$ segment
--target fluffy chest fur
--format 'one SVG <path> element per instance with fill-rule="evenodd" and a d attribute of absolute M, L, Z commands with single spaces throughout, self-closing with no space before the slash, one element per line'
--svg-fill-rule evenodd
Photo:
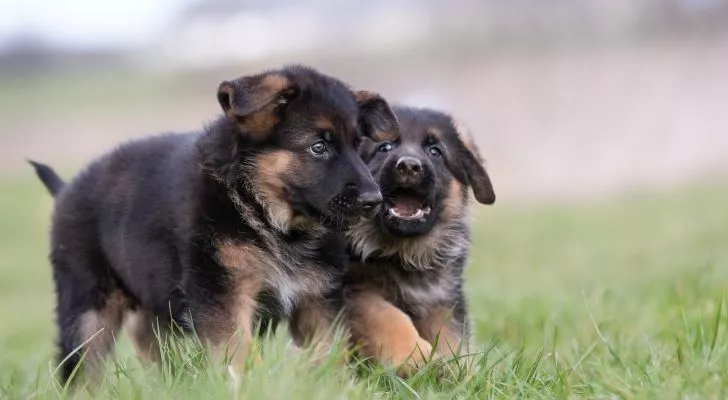
<path fill-rule="evenodd" d="M 333 288 L 342 268 L 338 255 L 343 252 L 344 244 L 337 244 L 335 238 L 324 229 L 313 228 L 305 232 L 286 235 L 269 229 L 250 206 L 238 205 L 243 220 L 257 235 L 256 239 L 241 241 L 230 238 L 219 241 L 215 245 L 219 262 L 229 271 L 234 284 L 251 281 L 258 282 L 257 289 L 262 298 L 258 305 L 262 312 L 269 314 L 282 314 L 288 317 L 302 298 L 320 296 Z"/>
<path fill-rule="evenodd" d="M 467 226 L 464 218 L 448 224 L 440 224 L 427 235 L 410 238 L 390 238 L 372 221 L 363 222 L 348 232 L 348 242 L 355 261 L 348 266 L 345 279 L 345 287 L 373 290 L 412 315 L 422 315 L 428 308 L 455 303 L 462 284 L 462 274 L 470 241 Z"/>
<path fill-rule="evenodd" d="M 465 215 L 455 221 L 439 224 L 428 234 L 420 236 L 403 238 L 393 237 L 383 232 L 375 221 L 363 221 L 347 232 L 349 246 L 354 256 L 365 262 L 374 258 L 389 259 L 404 270 L 421 271 L 447 269 L 452 262 L 467 252 L 470 242 L 468 226 Z"/>
<path fill-rule="evenodd" d="M 266 294 L 268 300 L 260 303 L 260 308 L 265 308 L 267 312 L 281 312 L 285 315 L 290 315 L 295 305 L 301 298 L 309 296 L 319 296 L 332 287 L 335 279 L 335 270 L 329 267 L 309 258 L 295 258 L 296 251 L 271 252 L 250 244 L 238 244 L 229 241 L 218 244 L 218 258 L 223 265 L 232 271 L 233 285 L 242 282 L 257 282 L 258 291 Z"/>
<path fill-rule="evenodd" d="M 205 238 L 200 239 L 200 245 L 211 249 L 207 254 L 213 263 L 202 267 L 197 274 L 196 283 L 217 280 L 211 285 L 220 289 L 205 290 L 209 293 L 219 293 L 221 299 L 236 293 L 246 293 L 256 299 L 255 307 L 259 314 L 276 318 L 289 318 L 303 299 L 320 296 L 335 287 L 343 269 L 343 257 L 345 246 L 342 239 L 321 225 L 311 224 L 283 232 L 270 221 L 265 207 L 258 203 L 253 195 L 235 191 L 224 191 L 204 200 Z M 217 273 L 221 278 L 213 278 Z"/>

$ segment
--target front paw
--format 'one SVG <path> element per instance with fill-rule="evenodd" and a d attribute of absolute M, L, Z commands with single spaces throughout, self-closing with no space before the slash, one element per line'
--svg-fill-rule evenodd
<path fill-rule="evenodd" d="M 325 341 L 321 341 L 303 348 L 298 346 L 294 346 L 293 349 L 294 354 L 306 361 L 309 362 L 312 367 L 317 368 L 327 365 L 334 365 L 338 367 L 342 367 L 346 365 L 350 355 L 347 348 Z"/>
<path fill-rule="evenodd" d="M 433 353 L 433 347 L 429 342 L 421 338 L 417 338 L 414 346 L 402 346 L 398 349 L 396 349 L 395 354 L 392 358 L 393 363 L 397 366 L 397 373 L 400 377 L 405 378 L 413 375 L 425 367 L 425 366 L 430 359 Z"/>

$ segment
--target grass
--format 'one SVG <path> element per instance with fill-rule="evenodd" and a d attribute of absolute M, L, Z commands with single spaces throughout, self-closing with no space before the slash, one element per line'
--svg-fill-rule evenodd
<path fill-rule="evenodd" d="M 93 395 L 81 389 L 74 396 L 145 399 L 214 398 L 516 398 L 725 398 L 728 394 L 728 250 L 728 187 L 695 186 L 660 192 L 634 194 L 586 204 L 509 205 L 507 201 L 477 212 L 472 255 L 467 272 L 467 291 L 479 353 L 467 361 L 476 368 L 435 379 L 435 367 L 403 382 L 388 371 L 361 366 L 338 366 L 330 359 L 315 363 L 295 349 L 282 329 L 277 336 L 263 340 L 264 364 L 246 371 L 237 390 L 232 390 L 225 373 L 217 365 L 209 365 L 199 348 L 190 343 L 172 343 L 162 368 L 146 370 L 138 364 L 125 337 L 120 339 L 120 348 L 108 371 L 106 383 Z M 32 180 L 0 183 L 0 373 L 0 398 L 52 398 L 70 395 L 51 378 L 54 335 L 50 270 L 46 261 L 48 224 L 51 202 L 38 182 Z"/>

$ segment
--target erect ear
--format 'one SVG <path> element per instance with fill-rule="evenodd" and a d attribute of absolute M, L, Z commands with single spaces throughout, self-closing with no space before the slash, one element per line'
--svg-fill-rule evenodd
<path fill-rule="evenodd" d="M 478 149 L 472 136 L 464 126 L 453 120 L 453 125 L 456 133 L 455 140 L 452 141 L 455 148 L 454 157 L 447 157 L 448 168 L 452 171 L 456 178 L 470 185 L 477 201 L 483 204 L 493 204 L 496 198 L 490 178 L 484 166 Z"/>
<path fill-rule="evenodd" d="M 295 90 L 292 84 L 285 76 L 275 73 L 265 73 L 257 75 L 244 77 L 229 81 L 225 81 L 220 84 L 217 94 L 218 101 L 227 118 L 237 123 L 242 133 L 254 139 L 263 139 L 279 121 L 281 108 L 290 101 L 295 94 Z"/>
<path fill-rule="evenodd" d="M 368 137 L 377 142 L 395 140 L 399 135 L 399 124 L 396 117 L 385 100 L 379 95 L 375 93 L 367 91 L 353 91 L 360 109 L 359 122 L 363 130 L 363 134 Z"/>

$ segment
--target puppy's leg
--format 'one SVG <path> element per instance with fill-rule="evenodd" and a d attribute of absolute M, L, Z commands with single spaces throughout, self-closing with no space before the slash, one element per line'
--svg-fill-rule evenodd
<path fill-rule="evenodd" d="M 65 230 L 60 229 L 54 234 L 51 258 L 57 301 L 56 315 L 59 332 L 59 368 L 62 380 L 65 384 L 77 369 L 94 383 L 98 383 L 102 377 L 103 362 L 108 354 L 112 352 L 115 344 L 115 335 L 121 324 L 127 303 L 122 292 L 114 288 L 114 282 L 104 258 L 88 244 L 94 242 L 92 237 L 84 237 L 85 231 Z M 78 365 L 84 359 L 83 365 Z"/>
<path fill-rule="evenodd" d="M 431 309 L 424 315 L 414 320 L 415 325 L 422 336 L 431 343 L 436 344 L 436 354 L 441 357 L 446 358 L 452 358 L 462 354 L 468 354 L 469 348 L 466 322 L 463 314 L 462 316 L 455 312 L 455 307 L 448 307 L 442 306 Z"/>
<path fill-rule="evenodd" d="M 159 340 L 165 340 L 167 336 L 167 331 L 166 327 L 158 322 L 156 317 L 148 310 L 140 307 L 130 313 L 126 322 L 126 329 L 138 356 L 143 365 L 148 366 L 154 363 L 161 361 L 161 353 L 159 344 Z"/>
<path fill-rule="evenodd" d="M 409 316 L 373 291 L 364 290 L 351 293 L 347 296 L 346 302 L 347 312 L 347 321 L 354 343 L 361 346 L 362 355 L 373 358 L 379 363 L 398 367 L 398 372 L 405 377 L 424 366 L 432 350 L 431 344 L 420 336 Z"/>
<path fill-rule="evenodd" d="M 257 305 L 256 298 L 260 292 L 264 281 L 264 274 L 260 269 L 267 257 L 260 249 L 250 244 L 243 244 L 227 242 L 216 243 L 217 251 L 217 258 L 222 267 L 226 269 L 233 287 L 223 304 L 212 310 L 203 310 L 194 318 L 202 322 L 197 324 L 198 334 L 212 346 L 213 354 L 219 358 L 228 356 L 231 361 L 231 371 L 234 375 L 243 368 L 249 352 L 252 341 L 253 320 Z M 256 351 L 253 359 L 254 363 L 261 363 L 260 353 Z"/>
<path fill-rule="evenodd" d="M 241 286 L 236 294 L 232 296 L 229 304 L 217 309 L 204 309 L 197 313 L 195 324 L 199 337 L 210 346 L 213 358 L 219 361 L 223 361 L 229 364 L 228 368 L 234 378 L 238 377 L 244 368 L 246 361 L 251 350 L 252 339 L 253 319 L 255 314 L 256 302 L 254 298 L 258 291 L 254 288 L 260 287 L 254 282 L 249 282 L 244 285 L 250 290 L 244 290 Z M 256 351 L 252 362 L 257 363 L 261 362 L 260 354 Z"/>
<path fill-rule="evenodd" d="M 57 312 L 60 331 L 60 345 L 61 351 L 59 356 L 60 368 L 63 381 L 67 381 L 78 367 L 85 353 L 85 359 L 82 372 L 93 385 L 101 382 L 105 358 L 113 351 L 115 343 L 115 336 L 122 322 L 124 309 L 124 299 L 120 292 L 113 292 L 107 295 L 79 291 L 73 287 L 59 287 L 58 293 L 60 301 Z M 100 305 L 92 305 L 88 301 L 99 295 L 103 296 Z"/>
<path fill-rule="evenodd" d="M 335 337 L 336 306 L 326 299 L 318 298 L 307 298 L 300 301 L 293 313 L 290 322 L 290 328 L 291 334 L 297 346 L 313 350 L 314 362 L 320 362 L 331 353 L 332 348 Z M 341 358 L 338 362 L 344 365 L 345 359 Z"/>
<path fill-rule="evenodd" d="M 300 301 L 293 313 L 290 322 L 290 327 L 291 333 L 296 344 L 301 347 L 308 346 L 314 343 L 330 336 L 335 317 L 334 310 L 332 306 L 328 304 L 324 298 L 307 298 Z"/>

